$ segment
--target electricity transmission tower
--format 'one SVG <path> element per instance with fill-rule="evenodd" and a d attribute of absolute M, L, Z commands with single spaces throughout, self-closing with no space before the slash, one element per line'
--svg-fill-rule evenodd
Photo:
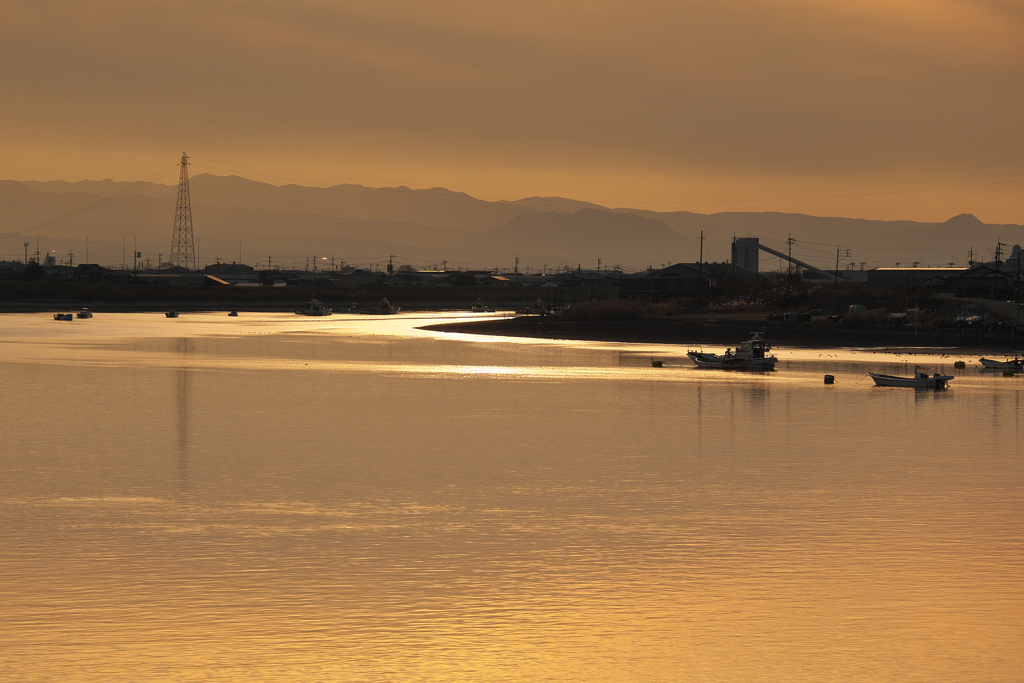
<path fill-rule="evenodd" d="M 183 152 L 181 160 L 181 167 L 171 248 L 170 261 L 173 266 L 180 266 L 192 271 L 196 270 L 197 266 L 194 242 L 188 178 L 188 156 Z"/>

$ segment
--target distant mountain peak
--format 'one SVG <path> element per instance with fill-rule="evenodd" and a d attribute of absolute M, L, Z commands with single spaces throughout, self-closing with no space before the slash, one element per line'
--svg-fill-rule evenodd
<path fill-rule="evenodd" d="M 947 220 L 944 224 L 964 227 L 983 226 L 984 224 L 982 221 L 972 214 L 966 213 L 962 213 Z"/>

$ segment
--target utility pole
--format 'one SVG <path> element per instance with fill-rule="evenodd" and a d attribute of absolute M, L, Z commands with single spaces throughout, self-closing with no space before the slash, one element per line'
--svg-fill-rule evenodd
<path fill-rule="evenodd" d="M 698 262 L 699 268 L 699 274 L 702 291 L 703 289 L 703 251 L 704 233 L 702 229 L 699 239 L 700 241 L 699 258 Z"/>
<path fill-rule="evenodd" d="M 126 265 L 125 252 L 126 254 L 125 245 L 125 238 L 123 235 L 122 240 L 122 271 L 126 270 Z"/>
<path fill-rule="evenodd" d="M 392 277 L 394 273 L 393 261 L 394 255 L 389 255 L 389 261 L 387 269 L 387 273 L 388 277 Z"/>
<path fill-rule="evenodd" d="M 137 267 L 139 254 L 137 248 L 137 237 L 135 237 L 134 240 L 133 262 L 134 261 L 133 269 L 136 273 L 138 269 Z"/>
<path fill-rule="evenodd" d="M 30 246 L 30 242 L 27 241 L 22 244 L 24 244 L 25 252 L 25 258 L 24 262 L 27 267 L 28 263 L 28 247 Z"/>
<path fill-rule="evenodd" d="M 840 247 L 837 245 L 836 267 L 835 280 L 835 285 L 838 285 L 839 272 L 840 252 Z M 847 249 L 846 252 L 845 257 L 848 258 L 852 255 L 850 249 Z"/>
<path fill-rule="evenodd" d="M 89 238 L 87 235 L 86 240 L 86 263 L 89 263 Z"/>
<path fill-rule="evenodd" d="M 998 240 L 997 237 L 997 246 L 995 254 L 995 269 L 998 274 L 1000 272 L 1001 258 L 1002 254 L 1002 250 L 1001 248 L 1008 245 Z"/>
<path fill-rule="evenodd" d="M 518 283 L 519 269 L 519 257 L 515 255 L 515 271 L 514 269 L 515 279 L 516 283 Z"/>

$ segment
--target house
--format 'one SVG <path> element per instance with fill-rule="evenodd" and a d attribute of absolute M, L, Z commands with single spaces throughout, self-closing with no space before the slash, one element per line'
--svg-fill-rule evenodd
<path fill-rule="evenodd" d="M 496 286 L 507 287 L 513 284 L 511 279 L 509 277 L 498 275 L 489 275 L 479 279 L 480 285 L 489 286 Z"/>
<path fill-rule="evenodd" d="M 203 270 L 204 274 L 213 276 L 232 284 L 251 283 L 259 283 L 259 278 L 254 267 L 239 263 L 233 263 L 219 262 L 214 264 L 205 266 Z"/>
<path fill-rule="evenodd" d="M 108 272 L 109 270 L 97 264 L 80 264 L 73 270 L 73 277 L 76 282 L 100 282 Z"/>
<path fill-rule="evenodd" d="M 26 268 L 25 264 L 17 261 L 0 261 L 0 280 L 14 280 L 19 278 Z"/>

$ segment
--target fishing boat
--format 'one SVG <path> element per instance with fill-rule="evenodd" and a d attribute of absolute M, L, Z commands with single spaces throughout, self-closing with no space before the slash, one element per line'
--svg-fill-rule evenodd
<path fill-rule="evenodd" d="M 232 311 L 227 315 L 230 317 L 238 317 L 238 312 L 236 311 Z"/>
<path fill-rule="evenodd" d="M 542 300 L 539 296 L 533 304 L 523 309 L 519 312 L 523 314 L 528 314 L 545 315 L 547 312 L 547 308 Z"/>
<path fill-rule="evenodd" d="M 738 345 L 734 352 L 730 347 L 723 355 L 692 350 L 687 352 L 687 356 L 700 368 L 713 369 L 727 369 L 761 371 L 773 370 L 778 360 L 776 356 L 770 355 L 771 349 L 769 341 L 763 338 L 763 332 L 751 332 L 751 338 Z"/>
<path fill-rule="evenodd" d="M 946 388 L 949 381 L 955 378 L 953 376 L 941 375 L 937 373 L 931 376 L 924 372 L 916 371 L 913 377 L 903 377 L 874 373 L 867 373 L 873 380 L 877 386 L 890 387 L 904 387 L 941 390 Z"/>
<path fill-rule="evenodd" d="M 93 318 L 93 313 L 88 310 L 88 308 L 84 308 L 76 314 L 78 318 L 82 319 L 86 319 Z"/>
<path fill-rule="evenodd" d="M 482 298 L 478 298 L 471 308 L 471 312 L 495 312 L 494 308 L 489 306 L 482 301 Z"/>
<path fill-rule="evenodd" d="M 295 311 L 298 314 L 310 316 L 330 316 L 332 313 L 332 309 L 314 297 L 306 305 L 303 309 L 299 309 Z"/>
<path fill-rule="evenodd" d="M 74 319 L 72 313 L 57 313 L 53 315 L 54 320 L 67 321 L 71 321 Z"/>
<path fill-rule="evenodd" d="M 179 317 L 179 313 L 176 311 L 171 310 L 173 311 L 167 311 L 164 315 L 168 318 L 175 318 Z"/>
<path fill-rule="evenodd" d="M 393 306 L 385 296 L 380 302 L 373 306 L 368 311 L 368 313 L 374 315 L 389 315 L 398 313 L 401 307 Z"/>
<path fill-rule="evenodd" d="M 981 357 L 979 360 L 984 369 L 995 369 L 999 370 L 1010 369 L 1016 372 L 1020 372 L 1024 371 L 1024 361 L 1018 357 L 1012 360 L 998 361 Z"/>

